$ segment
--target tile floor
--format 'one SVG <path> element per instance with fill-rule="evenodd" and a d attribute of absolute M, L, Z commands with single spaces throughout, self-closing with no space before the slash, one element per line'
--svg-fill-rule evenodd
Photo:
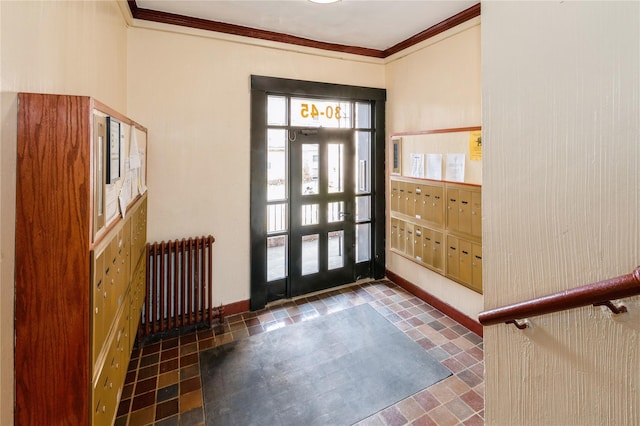
<path fill-rule="evenodd" d="M 298 299 L 266 308 L 257 312 L 249 312 L 228 317 L 213 330 L 205 329 L 152 339 L 133 352 L 115 424 L 116 426 L 173 425 L 205 425 L 199 366 L 198 352 L 212 347 L 328 314 L 367 302 L 453 372 L 452 376 L 359 422 L 359 426 L 444 425 L 482 425 L 484 421 L 484 381 L 483 342 L 481 338 L 431 306 L 386 279 L 356 285 Z M 215 425 L 215 419 L 209 419 L 209 425 Z"/>

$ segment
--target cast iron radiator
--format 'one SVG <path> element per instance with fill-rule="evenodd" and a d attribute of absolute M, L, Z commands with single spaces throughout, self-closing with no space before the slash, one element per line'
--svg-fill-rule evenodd
<path fill-rule="evenodd" d="M 212 283 L 213 235 L 165 242 L 148 243 L 146 247 L 146 281 L 145 298 L 139 330 L 139 338 L 162 332 L 206 323 L 210 328 L 215 318 L 223 320 L 223 307 L 213 307 Z"/>

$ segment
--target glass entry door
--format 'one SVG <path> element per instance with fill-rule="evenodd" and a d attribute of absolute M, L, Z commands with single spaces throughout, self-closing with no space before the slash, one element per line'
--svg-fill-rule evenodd
<path fill-rule="evenodd" d="M 354 281 L 355 249 L 355 231 L 354 220 L 355 196 L 354 187 L 355 143 L 353 130 L 331 129 L 296 130 L 296 136 L 290 144 L 290 242 L 289 265 L 290 295 L 295 296 L 320 290 Z"/>
<path fill-rule="evenodd" d="M 251 187 L 250 206 L 251 248 L 250 259 L 251 271 L 250 310 L 261 309 L 271 302 L 294 297 L 367 278 L 382 278 L 385 272 L 384 215 L 384 148 L 384 110 L 385 90 L 257 76 L 251 76 Z"/>

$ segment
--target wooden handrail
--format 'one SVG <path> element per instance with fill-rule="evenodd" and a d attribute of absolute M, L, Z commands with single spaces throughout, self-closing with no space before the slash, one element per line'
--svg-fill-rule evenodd
<path fill-rule="evenodd" d="M 526 328 L 517 321 L 531 317 L 591 305 L 597 306 L 602 305 L 608 306 L 615 313 L 626 312 L 625 306 L 617 307 L 610 302 L 613 300 L 640 295 L 640 265 L 634 271 L 628 274 L 568 290 L 486 311 L 480 313 L 478 317 L 479 323 L 485 326 L 501 323 L 513 323 L 520 328 Z"/>

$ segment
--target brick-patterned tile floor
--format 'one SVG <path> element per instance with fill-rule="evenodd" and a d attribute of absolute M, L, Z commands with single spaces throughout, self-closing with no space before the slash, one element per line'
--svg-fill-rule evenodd
<path fill-rule="evenodd" d="M 215 425 L 215 419 L 205 419 L 198 352 L 212 347 L 325 315 L 364 303 L 369 304 L 453 372 L 452 376 L 397 403 L 361 421 L 358 426 L 442 425 L 482 425 L 484 421 L 484 370 L 482 338 L 390 281 L 385 279 L 351 286 L 270 306 L 260 311 L 243 313 L 226 318 L 224 323 L 216 325 L 213 330 L 205 329 L 153 339 L 133 352 L 115 424 L 116 426 L 175 425 Z"/>

